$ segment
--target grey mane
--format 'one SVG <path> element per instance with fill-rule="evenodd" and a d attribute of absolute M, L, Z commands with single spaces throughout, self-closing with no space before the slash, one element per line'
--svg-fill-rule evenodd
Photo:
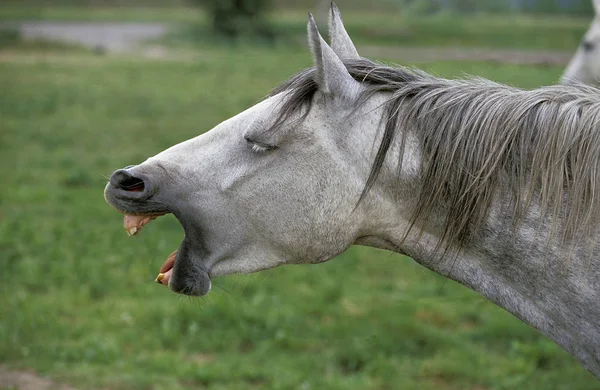
<path fill-rule="evenodd" d="M 410 220 L 411 226 L 439 218 L 439 211 L 443 209 L 442 240 L 449 246 L 461 246 L 467 243 L 472 233 L 482 228 L 489 215 L 492 202 L 499 196 L 504 196 L 516 226 L 527 214 L 533 203 L 539 205 L 541 220 L 545 217 L 556 223 L 552 230 L 564 241 L 590 237 L 597 233 L 597 223 L 600 219 L 600 94 L 595 88 L 583 86 L 551 86 L 529 91 L 502 85 L 484 79 L 446 80 L 418 71 L 381 65 L 365 59 L 343 61 L 352 77 L 363 84 L 364 90 L 355 104 L 357 108 L 376 93 L 386 93 L 388 97 L 384 113 L 384 133 L 363 192 L 363 197 L 376 181 L 388 153 L 394 145 L 400 145 L 400 164 L 407 135 L 414 134 L 422 150 L 419 192 L 415 211 Z M 271 95 L 282 93 L 287 94 L 273 128 L 278 127 L 295 113 L 307 114 L 317 89 L 312 68 L 299 73 L 274 90 Z"/>

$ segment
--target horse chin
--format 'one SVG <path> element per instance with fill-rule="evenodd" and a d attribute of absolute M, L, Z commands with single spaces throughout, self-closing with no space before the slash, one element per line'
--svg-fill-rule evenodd
<path fill-rule="evenodd" d="M 174 257 L 172 260 L 172 268 L 167 272 L 171 272 L 166 278 L 166 282 L 172 292 L 191 296 L 202 296 L 206 295 L 210 292 L 212 284 L 208 269 L 204 265 L 202 258 L 203 251 L 185 236 L 177 251 L 173 253 Z M 171 260 L 169 258 L 165 264 Z"/>

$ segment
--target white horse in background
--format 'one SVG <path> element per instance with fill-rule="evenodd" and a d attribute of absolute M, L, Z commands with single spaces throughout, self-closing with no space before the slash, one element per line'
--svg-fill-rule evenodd
<path fill-rule="evenodd" d="M 111 206 L 125 214 L 126 230 L 134 234 L 146 223 L 160 215 L 172 212 L 182 225 L 185 233 L 178 249 L 165 262 L 156 281 L 179 293 L 198 296 L 208 294 L 215 276 L 258 271 L 286 264 L 317 263 L 332 259 L 354 244 L 373 246 L 409 255 L 417 262 L 480 293 L 557 342 L 593 374 L 600 378 L 600 252 L 596 251 L 600 235 L 600 97 L 594 87 L 555 85 L 527 91 L 482 80 L 446 80 L 413 70 L 385 66 L 360 57 L 345 29 L 336 6 L 332 6 L 330 20 L 331 47 L 322 39 L 311 16 L 307 33 L 315 66 L 297 73 L 261 102 L 199 136 L 172 147 L 138 165 L 115 171 L 105 189 L 105 198 Z"/>
<path fill-rule="evenodd" d="M 584 36 L 580 45 L 561 78 L 561 84 L 579 83 L 600 86 L 600 0 L 592 0 L 595 12 L 595 16 L 590 27 Z"/>

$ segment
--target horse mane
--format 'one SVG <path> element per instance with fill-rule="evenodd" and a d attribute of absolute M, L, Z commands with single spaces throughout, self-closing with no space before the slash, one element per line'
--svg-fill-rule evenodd
<path fill-rule="evenodd" d="M 375 183 L 392 146 L 399 142 L 401 165 L 407 134 L 414 134 L 420 145 L 422 153 L 418 199 L 410 225 L 436 217 L 440 209 L 444 211 L 441 241 L 462 247 L 473 233 L 484 227 L 492 204 L 499 194 L 505 195 L 515 224 L 523 220 L 535 202 L 539 207 L 541 222 L 547 216 L 553 221 L 552 232 L 559 232 L 563 242 L 596 234 L 600 211 L 600 91 L 590 86 L 550 86 L 532 90 L 524 90 L 477 78 L 458 80 L 442 79 L 417 70 L 383 65 L 364 59 L 343 61 L 351 76 L 365 87 L 355 104 L 357 109 L 376 93 L 386 93 L 388 98 L 384 108 L 384 133 L 363 192 L 363 197 Z M 299 73 L 275 89 L 271 94 L 286 93 L 274 127 L 280 126 L 292 115 L 301 111 L 307 116 L 312 99 L 318 88 L 313 79 L 314 67 Z"/>

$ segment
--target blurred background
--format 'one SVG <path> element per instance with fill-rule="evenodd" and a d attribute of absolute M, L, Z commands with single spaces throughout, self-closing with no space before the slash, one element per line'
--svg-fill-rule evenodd
<path fill-rule="evenodd" d="M 0 3 L 0 264 L 5 272 L 0 287 L 0 389 L 600 389 L 600 383 L 554 343 L 474 293 L 419 266 L 404 256 L 357 246 L 328 263 L 309 266 L 289 266 L 256 274 L 218 278 L 210 295 L 200 299 L 182 298 L 153 282 L 161 264 L 178 245 L 184 233 L 173 216 L 162 217 L 145 228 L 139 237 L 128 238 L 122 228 L 122 217 L 103 202 L 103 188 L 112 170 L 142 161 L 176 143 L 194 137 L 260 100 L 275 86 L 312 62 L 305 41 L 306 12 L 315 12 L 324 32 L 328 1 L 272 0 L 133 0 L 129 1 L 5 0 Z M 348 29 L 362 55 L 385 62 L 416 66 L 443 77 L 480 76 L 528 89 L 556 83 L 594 16 L 590 0 L 337 0 Z"/>

